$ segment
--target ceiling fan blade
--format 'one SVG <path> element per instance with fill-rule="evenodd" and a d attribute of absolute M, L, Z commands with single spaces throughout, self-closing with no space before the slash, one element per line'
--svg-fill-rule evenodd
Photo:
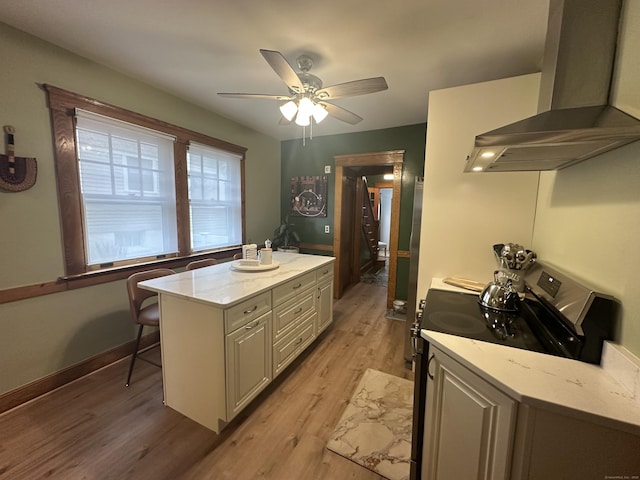
<path fill-rule="evenodd" d="M 293 99 L 294 97 L 280 95 L 258 94 L 236 93 L 218 93 L 219 96 L 230 98 L 253 99 L 276 100 L 281 101 L 285 101 Z"/>
<path fill-rule="evenodd" d="M 374 77 L 372 78 L 364 79 L 347 82 L 326 87 L 321 89 L 316 92 L 316 96 L 322 100 L 333 99 L 349 96 L 354 96 L 367 94 L 385 90 L 389 88 L 384 77 Z"/>
<path fill-rule="evenodd" d="M 326 102 L 322 101 L 317 103 L 321 104 L 326 110 L 327 110 L 328 114 L 337 119 L 353 125 L 358 123 L 364 119 L 356 114 L 336 105 Z"/>
<path fill-rule="evenodd" d="M 295 71 L 280 52 L 262 49 L 260 49 L 260 52 L 272 68 L 287 85 L 290 90 L 297 93 L 301 93 L 304 92 L 304 87 L 300 79 Z"/>

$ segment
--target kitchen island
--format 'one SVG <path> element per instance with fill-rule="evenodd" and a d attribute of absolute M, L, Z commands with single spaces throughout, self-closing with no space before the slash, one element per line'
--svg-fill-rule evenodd
<path fill-rule="evenodd" d="M 270 270 L 258 271 L 238 271 L 233 268 L 238 262 L 229 262 L 141 282 L 140 287 L 157 292 L 159 297 L 164 399 L 166 405 L 218 433 L 309 345 L 333 320 L 333 257 L 289 253 L 273 252 L 273 261 L 279 266 Z"/>

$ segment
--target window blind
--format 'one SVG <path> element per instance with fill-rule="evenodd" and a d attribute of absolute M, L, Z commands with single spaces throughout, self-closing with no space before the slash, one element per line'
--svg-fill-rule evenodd
<path fill-rule="evenodd" d="M 242 156 L 212 147 L 191 142 L 188 149 L 188 159 L 187 163 L 191 234 L 191 251 L 199 251 L 242 244 L 241 169 Z"/>
<path fill-rule="evenodd" d="M 87 260 L 87 265 L 101 265 L 127 260 L 172 254 L 178 251 L 173 150 L 174 137 L 142 127 L 82 110 L 76 110 L 76 140 L 83 213 L 83 226 Z"/>

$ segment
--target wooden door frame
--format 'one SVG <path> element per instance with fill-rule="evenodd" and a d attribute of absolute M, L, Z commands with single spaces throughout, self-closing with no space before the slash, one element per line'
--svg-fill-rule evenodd
<path fill-rule="evenodd" d="M 392 196 L 390 234 L 388 249 L 389 253 L 389 277 L 387 291 L 387 308 L 392 308 L 396 287 L 399 234 L 400 202 L 402 182 L 402 173 L 405 150 L 392 150 L 379 152 L 356 154 L 338 155 L 334 156 L 335 164 L 335 184 L 334 229 L 333 251 L 336 258 L 334 266 L 334 297 L 338 299 L 343 289 L 341 283 L 340 273 L 340 264 L 346 260 L 340 258 L 342 207 L 343 195 L 342 183 L 346 168 L 355 167 L 389 166 L 393 167 Z"/>

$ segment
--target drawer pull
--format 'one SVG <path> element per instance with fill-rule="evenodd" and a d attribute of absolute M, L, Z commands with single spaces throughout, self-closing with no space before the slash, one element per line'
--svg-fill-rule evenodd
<path fill-rule="evenodd" d="M 432 360 L 433 360 L 435 356 L 433 353 L 429 359 L 428 359 L 426 371 L 427 374 L 430 379 L 433 380 L 434 378 L 433 374 L 430 373 L 429 368 Z"/>
<path fill-rule="evenodd" d="M 251 324 L 249 324 L 245 326 L 245 330 L 250 330 L 258 326 L 260 322 L 261 321 L 257 320 Z"/>
<path fill-rule="evenodd" d="M 294 290 L 300 288 L 302 285 L 302 283 L 297 284 L 299 285 L 293 286 L 293 288 Z"/>
<path fill-rule="evenodd" d="M 296 311 L 295 313 L 294 311 L 294 315 L 296 315 L 302 312 L 303 311 L 303 307 L 301 307 L 297 310 Z"/>
<path fill-rule="evenodd" d="M 300 344 L 301 342 L 302 344 L 303 338 L 299 338 L 296 342 L 295 344 L 296 346 Z"/>
<path fill-rule="evenodd" d="M 319 287 L 317 288 L 318 292 L 317 298 L 320 299 L 321 297 L 321 293 L 322 293 L 320 288 Z"/>
<path fill-rule="evenodd" d="M 243 313 L 246 315 L 252 313 L 256 311 L 258 307 L 258 305 L 255 305 L 252 309 L 244 311 Z"/>

